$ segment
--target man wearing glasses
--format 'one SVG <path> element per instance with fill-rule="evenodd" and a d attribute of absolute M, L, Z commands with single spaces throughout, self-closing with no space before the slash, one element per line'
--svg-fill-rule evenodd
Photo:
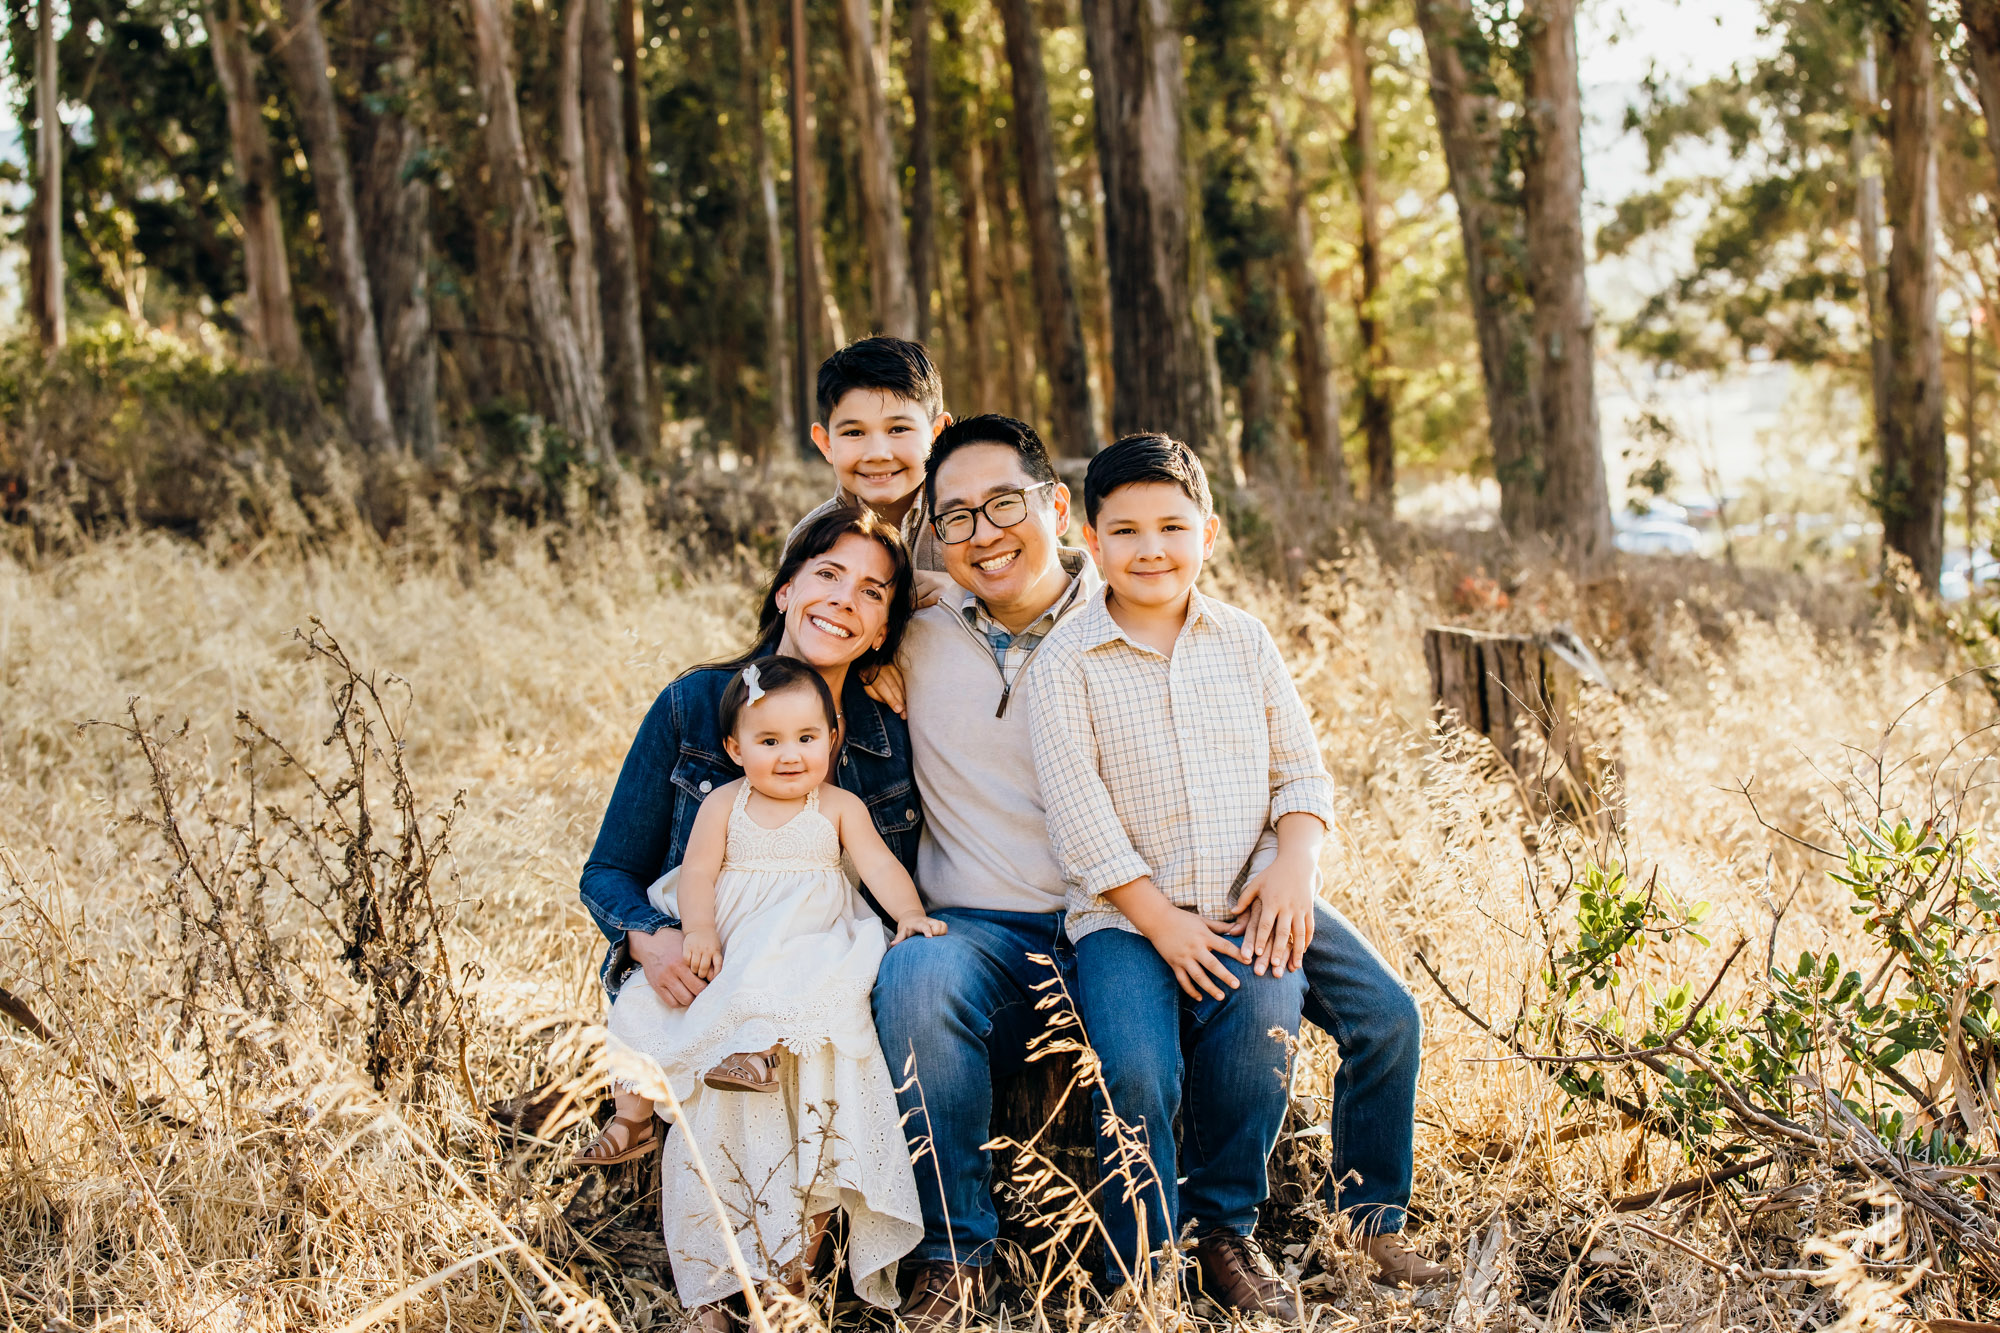
<path fill-rule="evenodd" d="M 1060 545 L 1069 521 L 1070 492 L 1057 478 L 1033 428 L 1008 416 L 982 415 L 949 425 L 933 443 L 925 484 L 925 503 L 954 588 L 911 620 L 898 657 L 905 684 L 915 775 L 925 811 L 916 876 L 928 910 L 950 923 L 948 935 L 905 941 L 884 958 L 874 995 L 878 1034 L 899 1088 L 905 1131 L 917 1161 L 926 1235 L 909 1260 L 917 1270 L 900 1318 L 914 1333 L 930 1333 L 979 1321 L 995 1307 L 990 1268 L 998 1227 L 987 1151 L 994 1080 L 1020 1069 L 1045 1016 L 1035 1009 L 1053 961 L 1068 974 L 1074 956 L 1063 930 L 1066 885 L 1049 840 L 1020 681 L 1057 619 L 1090 600 L 1100 578 L 1082 551 Z"/>

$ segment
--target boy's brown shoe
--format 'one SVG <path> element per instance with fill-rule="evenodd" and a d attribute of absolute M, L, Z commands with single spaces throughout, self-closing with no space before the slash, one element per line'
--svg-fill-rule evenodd
<path fill-rule="evenodd" d="M 1195 1244 L 1196 1280 L 1202 1293 L 1224 1309 L 1245 1314 L 1264 1314 L 1286 1323 L 1297 1323 L 1301 1317 L 1296 1296 L 1277 1274 L 1270 1261 L 1252 1238 L 1219 1231 L 1202 1237 Z"/>
<path fill-rule="evenodd" d="M 999 1292 L 984 1268 L 943 1260 L 924 1262 L 917 1267 L 911 1290 L 897 1313 L 899 1323 L 910 1333 L 937 1333 L 968 1328 L 996 1313 Z"/>
<path fill-rule="evenodd" d="M 1450 1270 L 1431 1262 L 1410 1247 L 1397 1232 L 1370 1236 L 1363 1245 L 1364 1253 L 1377 1264 L 1379 1270 L 1373 1279 L 1377 1283 L 1397 1287 L 1420 1288 L 1441 1283 L 1452 1277 Z"/>

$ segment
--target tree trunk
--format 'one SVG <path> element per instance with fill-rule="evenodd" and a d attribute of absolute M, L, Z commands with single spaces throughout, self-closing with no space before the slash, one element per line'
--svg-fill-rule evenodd
<path fill-rule="evenodd" d="M 1476 91 L 1460 47 L 1484 43 L 1466 0 L 1416 0 L 1416 13 L 1427 51 L 1432 99 L 1461 230 L 1469 292 L 1477 330 L 1495 476 L 1500 485 L 1502 526 L 1519 539 L 1539 528 L 1543 482 L 1538 369 L 1517 257 L 1525 246 L 1520 214 L 1495 197 L 1496 166 L 1504 120 L 1491 93 Z"/>
<path fill-rule="evenodd" d="M 992 346 L 987 317 L 986 225 L 984 211 L 983 148 L 977 129 L 980 119 L 976 100 L 972 107 L 960 178 L 962 265 L 965 288 L 964 311 L 972 395 L 970 407 L 975 414 L 993 410 L 994 402 L 990 371 Z"/>
<path fill-rule="evenodd" d="M 1387 376 L 1389 363 L 1385 332 L 1381 320 L 1381 224 L 1372 94 L 1372 62 L 1368 53 L 1360 0 L 1349 0 L 1346 44 L 1354 108 L 1348 155 L 1360 212 L 1359 245 L 1360 284 L 1355 301 L 1362 356 L 1359 374 L 1360 422 L 1369 474 L 1368 500 L 1371 507 L 1384 514 L 1393 514 L 1395 499 L 1395 453 L 1392 406 Z"/>
<path fill-rule="evenodd" d="M 1034 377 L 1017 288 L 1022 266 L 1013 224 L 1016 212 L 1008 194 L 1005 150 L 997 136 L 986 144 L 986 172 L 989 264 L 1000 303 L 1007 344 L 1006 374 L 1008 401 L 1013 405 L 1010 410 L 1025 420 L 1035 421 Z"/>
<path fill-rule="evenodd" d="M 31 261 L 31 312 L 42 347 L 51 355 L 66 344 L 65 266 L 63 257 L 62 150 L 63 129 L 59 113 L 58 69 L 53 0 L 37 0 L 34 69 L 34 104 L 36 119 L 34 202 Z"/>
<path fill-rule="evenodd" d="M 630 190 L 630 157 L 610 0 L 580 0 L 586 10 L 582 57 L 585 128 L 597 245 L 601 332 L 612 438 L 617 448 L 630 457 L 651 455 L 657 444 L 640 309 L 642 288 Z"/>
<path fill-rule="evenodd" d="M 1112 419 L 1114 436 L 1142 430 L 1164 431 L 1190 445 L 1226 478 L 1233 468 L 1212 399 L 1213 327 L 1198 317 L 1199 301 L 1182 136 L 1184 89 L 1180 38 L 1167 0 L 1082 0 L 1087 54 L 1092 78 L 1109 263 L 1114 393 Z"/>
<path fill-rule="evenodd" d="M 910 57 L 905 76 L 911 101 L 912 198 L 910 205 L 910 265 L 915 313 L 915 338 L 921 342 L 930 338 L 933 294 L 937 285 L 934 88 L 931 52 L 930 0 L 913 0 L 908 11 Z"/>
<path fill-rule="evenodd" d="M 771 52 L 758 40 L 746 0 L 734 0 L 734 14 L 740 49 L 740 91 L 748 124 L 761 217 L 766 268 L 766 367 L 773 410 L 775 438 L 782 444 L 797 438 L 797 395 L 793 392 L 788 347 L 785 258 L 777 192 L 766 134 L 763 71 L 770 67 Z M 761 460 L 770 456 L 760 447 L 756 452 Z"/>
<path fill-rule="evenodd" d="M 1575 30 L 1576 0 L 1533 0 L 1524 8 L 1523 37 L 1529 65 L 1526 90 L 1528 139 L 1523 165 L 1528 293 L 1533 304 L 1532 329 L 1541 360 L 1540 397 L 1544 474 L 1540 526 L 1575 572 L 1587 577 L 1601 573 L 1612 559 L 1613 539 L 1594 385 L 1594 318 L 1588 294 L 1581 204 L 1582 188 L 1581 117 Z"/>
<path fill-rule="evenodd" d="M 1863 270 L 1864 311 L 1868 322 L 1871 371 L 1871 403 L 1877 438 L 1881 437 L 1889 401 L 1889 366 L 1887 341 L 1886 278 L 1880 235 L 1883 222 L 1883 187 L 1874 122 L 1881 109 L 1874 36 L 1869 34 L 1856 70 L 1857 116 L 1850 147 L 1856 178 L 1856 223 Z"/>
<path fill-rule="evenodd" d="M 1936 590 L 1942 563 L 1943 501 L 1947 470 L 1943 410 L 1942 351 L 1936 309 L 1938 297 L 1936 143 L 1938 109 L 1928 0 L 1916 0 L 1909 13 L 1893 13 L 1882 25 L 1882 46 L 1888 65 L 1888 213 L 1892 237 L 1887 276 L 1888 410 L 1879 419 L 1880 478 L 1877 488 L 1886 545 L 1909 559 L 1924 589 Z"/>
<path fill-rule="evenodd" d="M 915 302 L 911 285 L 897 165 L 884 90 L 885 71 L 878 65 L 870 0 L 839 0 L 851 107 L 860 149 L 861 166 L 859 183 L 866 245 L 869 256 L 871 303 L 875 332 L 908 338 L 916 332 Z"/>
<path fill-rule="evenodd" d="M 494 190 L 514 237 L 511 249 L 525 260 L 523 278 L 533 352 L 557 423 L 587 455 L 603 457 L 608 450 L 608 433 L 603 410 L 604 394 L 594 363 L 586 359 L 558 272 L 554 249 L 542 222 L 542 204 L 530 169 L 519 117 L 511 47 L 497 0 L 468 0 L 474 28 L 476 63 L 486 117 L 486 149 Z"/>
<path fill-rule="evenodd" d="M 635 0 L 618 0 L 616 16 L 618 53 L 622 66 L 620 84 L 628 201 L 632 217 L 634 264 L 639 284 L 635 297 L 641 316 L 642 333 L 649 336 L 652 328 L 651 303 L 647 298 L 652 271 L 652 244 L 654 220 L 649 180 L 650 126 L 642 79 L 644 9 Z"/>
<path fill-rule="evenodd" d="M 804 0 L 789 0 L 789 107 L 792 159 L 792 193 L 794 228 L 794 381 L 795 426 L 794 447 L 809 457 L 816 453 L 806 425 L 815 419 L 815 381 L 811 335 L 819 288 L 816 237 L 818 229 L 813 205 L 810 94 L 807 72 L 809 50 Z"/>
<path fill-rule="evenodd" d="M 1277 389 L 1276 349 L 1283 335 L 1268 260 L 1256 257 L 1238 266 L 1235 302 L 1237 315 L 1242 327 L 1246 353 L 1242 380 L 1237 390 L 1241 430 L 1238 450 L 1247 474 L 1283 484 L 1291 480 L 1279 463 L 1275 446 L 1278 435 L 1279 399 Z"/>
<path fill-rule="evenodd" d="M 1057 181 L 1054 138 L 1039 27 L 1031 0 L 999 0 L 1013 93 L 1013 126 L 1032 266 L 1040 358 L 1049 389 L 1049 413 L 1058 453 L 1086 457 L 1099 450 L 1082 334 L 1081 321 Z"/>
<path fill-rule="evenodd" d="M 394 5 L 372 1 L 354 6 L 353 42 L 362 52 L 355 64 L 363 70 L 363 98 L 354 118 L 357 206 L 394 432 L 420 459 L 434 457 L 439 441 L 437 402 L 437 346 L 428 284 L 430 183 L 417 169 L 424 150 L 424 132 L 409 115 L 418 72 L 409 34 Z M 395 44 L 394 58 L 384 62 L 372 48 L 378 35 L 387 33 Z"/>
<path fill-rule="evenodd" d="M 351 433 L 366 447 L 383 450 L 396 444 L 366 263 L 362 250 L 352 174 L 329 73 L 330 58 L 319 19 L 319 0 L 285 0 L 283 11 L 291 32 L 281 47 L 305 143 L 330 273 L 345 386 L 345 414 Z"/>
<path fill-rule="evenodd" d="M 561 191 L 565 228 L 570 244 L 568 291 L 571 312 L 584 358 L 593 367 L 603 367 L 603 345 L 595 228 L 592 223 L 589 184 L 589 156 L 585 138 L 582 87 L 583 46 L 589 0 L 573 0 L 565 17 L 558 69 L 557 102 L 558 141 L 563 175 Z"/>
<path fill-rule="evenodd" d="M 1967 47 L 1982 107 L 1991 168 L 2000 172 L 2000 0 L 1960 0 L 1960 13 L 1967 36 Z M 2000 207 L 2000 191 L 1989 185 L 1989 195 Z"/>
<path fill-rule="evenodd" d="M 1287 298 L 1293 319 L 1294 357 L 1305 473 L 1310 483 L 1344 503 L 1352 497 L 1343 448 L 1338 387 L 1334 380 L 1326 327 L 1325 296 L 1313 265 L 1313 221 L 1295 149 L 1281 114 L 1272 115 L 1277 150 L 1284 172 L 1284 248 L 1282 256 Z"/>
<path fill-rule="evenodd" d="M 288 257 L 275 185 L 276 175 L 258 84 L 260 60 L 251 46 L 241 0 L 214 0 L 203 9 L 211 54 L 226 106 L 232 161 L 240 192 L 246 289 L 239 313 L 253 355 L 283 369 L 303 373 L 309 370 L 293 306 Z"/>

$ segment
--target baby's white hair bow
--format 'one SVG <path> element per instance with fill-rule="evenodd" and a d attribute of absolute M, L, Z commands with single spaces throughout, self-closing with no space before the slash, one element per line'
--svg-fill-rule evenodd
<path fill-rule="evenodd" d="M 753 664 L 744 668 L 742 674 L 747 692 L 747 703 L 754 704 L 761 700 L 765 693 L 760 684 L 758 667 Z"/>

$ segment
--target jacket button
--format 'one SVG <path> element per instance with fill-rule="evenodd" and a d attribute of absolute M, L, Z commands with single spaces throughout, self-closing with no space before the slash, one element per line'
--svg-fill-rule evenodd
<path fill-rule="evenodd" d="M 703 780 L 699 785 L 699 789 L 702 793 L 706 794 L 710 792 L 712 788 L 712 782 L 708 780 Z"/>
<path fill-rule="evenodd" d="M 917 820 L 917 812 L 913 809 L 907 809 L 905 813 L 906 820 L 913 821 Z"/>

